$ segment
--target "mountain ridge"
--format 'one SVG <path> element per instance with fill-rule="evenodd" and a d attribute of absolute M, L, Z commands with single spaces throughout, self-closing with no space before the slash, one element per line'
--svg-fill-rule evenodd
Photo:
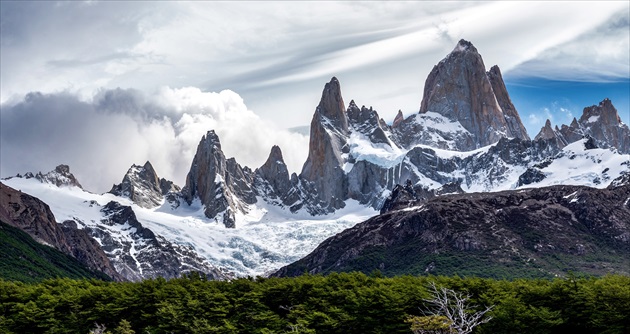
<path fill-rule="evenodd" d="M 169 181 L 159 177 L 148 160 L 143 166 L 132 165 L 122 179 L 109 193 L 99 195 L 86 193 L 64 164 L 46 175 L 27 173 L 24 177 L 6 181 L 17 187 L 22 186 L 55 202 L 60 224 L 86 232 L 104 247 L 109 258 L 126 277 L 133 280 L 160 276 L 173 277 L 189 270 L 201 270 L 216 278 L 230 277 L 226 267 L 238 274 L 265 274 L 295 259 L 296 254 L 307 255 L 319 242 L 381 209 L 383 214 L 417 205 L 454 193 L 468 194 L 510 190 L 525 191 L 529 188 L 559 185 L 582 185 L 603 189 L 630 170 L 630 154 L 623 154 L 627 126 L 621 122 L 611 101 L 606 99 L 598 105 L 585 108 L 581 120 L 574 119 L 570 126 L 552 128 L 550 120 L 532 141 L 528 135 L 506 89 L 498 65 L 486 70 L 482 57 L 471 43 L 462 39 L 455 49 L 437 64 L 428 78 L 419 112 L 406 117 L 399 111 L 393 124 L 389 126 L 373 108 L 351 101 L 345 105 L 339 80 L 334 76 L 325 86 L 311 122 L 308 156 L 300 173 L 289 174 L 279 145 L 272 146 L 267 159 L 259 168 L 251 169 L 224 155 L 218 134 L 210 129 L 200 140 L 182 189 Z M 50 195 L 51 191 L 64 199 L 59 201 Z M 295 254 L 287 254 L 285 247 L 290 247 Z M 397 202 L 397 195 L 406 200 Z"/>

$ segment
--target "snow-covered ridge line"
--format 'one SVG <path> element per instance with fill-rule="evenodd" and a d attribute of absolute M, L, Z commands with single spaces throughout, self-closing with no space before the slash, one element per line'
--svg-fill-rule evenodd
<path fill-rule="evenodd" d="M 77 187 L 67 186 L 58 187 L 47 183 L 41 183 L 37 179 L 13 178 L 1 181 L 9 186 L 39 198 L 50 206 L 51 210 L 59 223 L 65 220 L 76 220 L 80 228 L 96 228 L 105 225 L 102 221 L 107 219 L 107 214 L 101 211 L 102 207 L 113 201 L 125 206 L 130 206 L 143 227 L 152 231 L 158 237 L 185 248 L 190 247 L 212 265 L 236 276 L 252 276 L 263 275 L 299 259 L 309 253 L 323 240 L 378 213 L 374 210 L 350 200 L 343 210 L 328 215 L 313 217 L 304 212 L 293 214 L 286 209 L 271 205 L 267 205 L 261 200 L 256 204 L 251 206 L 249 212 L 238 217 L 242 224 L 233 229 L 226 228 L 220 223 L 205 217 L 203 206 L 197 198 L 190 206 L 184 204 L 174 209 L 167 201 L 157 208 L 149 209 L 140 207 L 129 199 L 108 193 L 102 194 L 92 194 Z M 121 249 L 110 251 L 116 257 L 132 256 L 133 261 L 139 261 L 138 268 L 142 268 L 142 261 L 138 260 L 137 252 L 143 245 L 143 239 L 134 239 L 126 235 L 136 230 L 127 225 L 117 225 L 108 227 L 114 237 L 122 243 L 129 243 L 129 248 L 125 251 Z"/>

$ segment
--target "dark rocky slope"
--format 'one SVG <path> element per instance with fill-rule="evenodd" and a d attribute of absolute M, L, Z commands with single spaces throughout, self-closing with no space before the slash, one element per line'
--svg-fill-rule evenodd
<path fill-rule="evenodd" d="M 411 274 L 472 275 L 486 277 L 543 277 L 566 274 L 571 271 L 599 275 L 609 273 L 630 274 L 630 185 L 627 174 L 624 179 L 615 180 L 606 190 L 579 186 L 560 186 L 493 193 L 479 193 L 448 195 L 431 199 L 418 206 L 389 212 L 375 217 L 324 241 L 317 249 L 304 258 L 275 272 L 275 276 L 295 276 L 305 273 L 325 273 L 356 270 L 368 273 L 377 269 L 386 275 Z"/>

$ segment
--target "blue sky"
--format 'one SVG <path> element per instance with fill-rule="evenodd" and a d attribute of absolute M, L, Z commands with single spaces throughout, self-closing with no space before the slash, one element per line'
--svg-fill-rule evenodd
<path fill-rule="evenodd" d="M 25 171 L 50 170 L 60 163 L 69 164 L 81 181 L 99 172 L 99 181 L 82 181 L 88 188 L 103 192 L 120 179 L 131 164 L 151 160 L 159 174 L 182 184 L 199 139 L 210 127 L 219 133 L 226 154 L 253 168 L 262 165 L 272 145 L 280 145 L 291 171 L 300 171 L 309 139 L 285 129 L 309 124 L 325 83 L 334 75 L 340 80 L 346 105 L 352 98 L 360 105 L 373 106 L 386 121 L 391 121 L 399 109 L 407 116 L 419 110 L 425 80 L 432 68 L 453 49 L 459 39 L 470 40 L 482 55 L 487 68 L 499 64 L 513 101 L 532 138 L 549 117 L 555 125 L 570 122 L 572 116 L 579 117 L 583 108 L 610 97 L 625 123 L 629 123 L 630 37 L 630 3 L 626 1 L 568 2 L 479 2 L 473 1 L 423 2 L 289 2 L 45 1 L 1 1 L 0 8 L 0 94 L 2 125 L 0 160 L 2 177 Z"/>
<path fill-rule="evenodd" d="M 615 82 L 596 82 L 562 81 L 532 78 L 515 80 L 508 80 L 506 85 L 511 98 L 518 111 L 531 137 L 535 136 L 546 119 L 550 119 L 553 125 L 569 124 L 574 117 L 579 119 L 585 107 L 596 105 L 605 98 L 609 98 L 618 111 L 623 122 L 627 124 L 630 117 L 630 80 Z"/>

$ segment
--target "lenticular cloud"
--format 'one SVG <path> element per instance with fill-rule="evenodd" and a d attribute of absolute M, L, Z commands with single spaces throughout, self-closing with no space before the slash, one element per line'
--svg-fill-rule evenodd
<path fill-rule="evenodd" d="M 182 186 L 200 138 L 209 130 L 215 130 L 220 137 L 225 155 L 236 158 L 238 162 L 253 169 L 261 165 L 267 157 L 271 146 L 278 145 L 282 148 L 286 162 L 290 169 L 298 171 L 306 157 L 308 140 L 305 136 L 277 128 L 248 109 L 241 97 L 237 93 L 227 90 L 218 93 L 204 92 L 194 86 L 176 89 L 163 87 L 156 93 L 148 95 L 133 89 L 100 90 L 91 101 L 82 101 L 76 96 L 66 93 L 51 94 L 31 93 L 17 103 L 2 105 L 0 126 L 2 145 L 0 160 L 2 177 L 30 171 L 47 171 L 62 163 L 70 165 L 72 171 L 89 191 L 102 192 L 109 190 L 112 184 L 119 181 L 132 163 L 141 164 L 150 159 L 161 177 L 169 178 Z"/>

